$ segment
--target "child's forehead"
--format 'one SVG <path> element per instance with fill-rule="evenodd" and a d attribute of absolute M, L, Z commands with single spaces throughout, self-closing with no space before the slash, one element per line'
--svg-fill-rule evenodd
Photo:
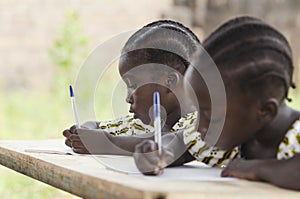
<path fill-rule="evenodd" d="M 176 71 L 175 69 L 169 66 L 163 64 L 157 63 L 145 63 L 143 64 L 138 65 L 124 64 L 119 64 L 119 70 L 120 74 L 122 77 L 127 76 L 140 76 L 159 77 L 164 76 L 165 74 Z"/>

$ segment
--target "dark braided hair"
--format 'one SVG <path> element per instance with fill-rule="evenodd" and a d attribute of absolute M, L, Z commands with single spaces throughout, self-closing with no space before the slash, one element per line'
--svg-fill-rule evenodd
<path fill-rule="evenodd" d="M 188 28 L 181 24 L 177 22 L 169 20 L 160 20 L 151 23 L 145 26 L 132 35 L 127 41 L 124 46 L 122 50 L 122 59 L 130 59 L 131 63 L 135 63 L 135 65 L 139 65 L 149 63 L 156 63 L 163 64 L 176 69 L 179 64 L 184 65 L 186 70 L 189 65 L 191 57 L 197 48 L 200 42 L 196 35 Z"/>
<path fill-rule="evenodd" d="M 282 101 L 285 97 L 290 101 L 288 97 L 288 91 L 289 87 L 295 88 L 295 85 L 292 81 L 293 72 L 294 68 L 291 48 L 287 40 L 281 33 L 271 26 L 259 19 L 247 16 L 243 16 L 230 20 L 219 27 L 204 41 L 203 46 L 212 58 L 221 72 L 224 81 L 234 86 L 251 94 L 257 94 L 263 97 L 276 97 Z M 233 78 L 238 81 L 227 81 Z"/>

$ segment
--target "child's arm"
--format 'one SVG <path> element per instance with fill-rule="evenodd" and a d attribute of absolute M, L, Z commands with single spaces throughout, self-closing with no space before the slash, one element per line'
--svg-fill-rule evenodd
<path fill-rule="evenodd" d="M 70 147 L 72 148 L 70 138 L 71 135 L 75 133 L 74 132 L 76 129 L 77 128 L 76 125 L 74 125 L 69 128 L 70 129 L 65 129 L 63 132 L 63 134 L 65 138 L 65 144 Z M 94 130 L 98 129 L 98 122 L 90 121 L 88 121 L 81 125 L 81 128 L 90 129 L 96 129 Z"/>
<path fill-rule="evenodd" d="M 99 122 L 95 121 L 88 121 L 84 123 L 81 125 L 81 127 L 89 129 L 98 129 L 99 127 Z"/>
<path fill-rule="evenodd" d="M 233 161 L 223 170 L 222 175 L 224 177 L 235 177 L 255 181 L 264 181 L 276 185 L 280 187 L 291 189 L 300 190 L 300 154 L 298 154 L 293 157 L 289 159 L 285 160 L 270 159 L 264 160 L 244 160 L 238 159 Z"/>
<path fill-rule="evenodd" d="M 182 132 L 173 132 L 175 133 L 168 134 L 162 137 L 162 143 L 163 147 L 161 156 L 158 155 L 157 148 L 157 144 L 152 140 L 147 140 L 142 142 L 136 146 L 134 155 L 135 162 L 138 168 L 143 174 L 148 175 L 158 175 L 165 167 L 170 166 L 178 166 L 191 161 L 195 159 L 187 150 L 182 138 Z"/>
<path fill-rule="evenodd" d="M 140 120 L 136 119 L 135 119 L 130 115 L 126 115 L 128 116 L 121 117 L 117 119 L 108 121 L 102 121 L 98 122 L 94 121 L 88 121 L 81 125 L 81 128 L 93 130 L 96 130 L 102 133 L 105 131 L 105 132 L 110 134 L 114 136 L 124 136 L 143 135 L 148 134 L 152 132 L 153 132 L 153 127 L 149 125 L 143 124 Z M 72 127 L 63 131 L 63 135 L 65 136 L 65 144 L 70 147 L 72 147 L 71 142 L 69 137 L 73 134 L 76 129 L 75 125 L 72 126 Z"/>
<path fill-rule="evenodd" d="M 103 154 L 126 155 L 131 155 L 134 151 L 136 145 L 141 142 L 148 139 L 153 139 L 153 134 L 146 134 L 143 136 L 114 136 L 104 131 L 95 130 L 93 129 L 73 128 L 73 133 L 69 137 L 69 146 L 72 147 L 72 150 L 77 153 L 90 154 Z"/>

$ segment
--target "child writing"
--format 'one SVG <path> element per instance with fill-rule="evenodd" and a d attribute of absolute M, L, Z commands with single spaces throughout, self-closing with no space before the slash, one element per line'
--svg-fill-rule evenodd
<path fill-rule="evenodd" d="M 66 138 L 66 144 L 78 153 L 107 154 L 116 154 L 129 155 L 134 151 L 135 145 L 146 139 L 153 139 L 152 132 L 154 131 L 149 114 L 150 109 L 153 104 L 153 95 L 154 91 L 159 91 L 161 98 L 161 106 L 164 107 L 166 114 L 165 124 L 163 128 L 163 132 L 168 132 L 193 127 L 196 120 L 196 114 L 182 94 L 182 76 L 185 72 L 189 64 L 189 60 L 191 56 L 195 51 L 200 42 L 196 36 L 187 28 L 181 24 L 171 21 L 158 21 L 147 25 L 130 37 L 122 50 L 119 66 L 119 71 L 122 78 L 127 85 L 128 93 L 126 101 L 131 105 L 129 110 L 135 115 L 108 122 L 89 122 L 82 125 L 86 128 L 77 128 L 74 126 L 62 132 Z M 229 159 L 235 155 L 235 151 L 231 151 L 227 159 Z M 224 155 L 221 150 L 215 157 Z M 187 108 L 181 107 L 188 103 Z M 194 159 L 191 155 L 188 159 Z"/>
<path fill-rule="evenodd" d="M 163 131 L 167 132 L 171 131 L 173 126 L 177 130 L 176 128 L 185 128 L 188 124 L 196 118 L 194 113 L 186 115 L 183 113 L 174 93 L 179 93 L 182 86 L 180 79 L 186 70 L 189 64 L 187 60 L 194 52 L 197 46 L 200 42 L 196 36 L 186 27 L 179 23 L 171 21 L 156 21 L 145 26 L 132 35 L 125 44 L 122 50 L 119 65 L 119 71 L 121 76 L 127 87 L 127 96 L 126 100 L 130 105 L 130 112 L 134 114 L 116 120 L 105 122 L 87 122 L 82 126 L 89 129 L 78 129 L 74 126 L 62 132 L 66 138 L 66 144 L 71 147 L 76 153 L 89 153 L 75 132 L 83 131 L 91 133 L 97 131 L 97 135 L 101 132 L 105 132 L 104 134 L 111 139 L 111 142 L 125 142 L 123 148 L 127 151 L 133 151 L 134 147 L 130 142 L 133 142 L 136 137 L 144 134 L 151 135 L 154 129 L 150 124 L 151 120 L 149 113 L 150 108 L 153 104 L 152 97 L 154 91 L 158 89 L 162 98 L 161 105 L 165 108 L 166 116 Z M 165 82 L 166 87 L 156 84 L 143 85 L 144 79 L 150 77 L 150 81 L 158 76 Z M 163 68 L 155 70 L 147 64 L 156 64 L 159 68 L 159 64 L 169 66 L 171 70 L 163 72 Z M 173 53 L 161 50 L 158 48 L 176 48 L 182 57 Z M 99 153 L 115 153 L 110 151 L 110 147 L 103 147 L 103 149 L 99 148 Z M 169 87 L 173 86 L 172 91 L 167 89 L 167 83 Z M 152 45 L 158 45 L 155 50 Z M 137 142 L 142 138 L 138 137 Z M 154 74 L 155 71 L 160 74 Z M 101 146 L 101 142 L 97 145 Z M 180 120 L 178 124 L 175 123 Z M 187 113 L 193 110 L 189 110 Z"/>
<path fill-rule="evenodd" d="M 300 112 L 286 105 L 285 101 L 288 97 L 288 91 L 289 87 L 295 88 L 295 84 L 292 82 L 293 70 L 292 54 L 290 46 L 284 36 L 275 29 L 261 20 L 251 17 L 240 17 L 229 21 L 221 26 L 206 39 L 203 45 L 216 64 L 224 81 L 227 97 L 227 106 L 225 122 L 220 136 L 215 145 L 224 150 L 228 150 L 240 145 L 240 154 L 243 159 L 233 160 L 222 172 L 223 177 L 235 177 L 250 180 L 268 182 L 278 186 L 291 189 L 300 190 Z M 181 142 L 189 138 L 197 140 L 206 136 L 208 125 L 218 125 L 218 118 L 211 118 L 211 103 L 207 87 L 202 78 L 193 67 L 189 67 L 185 76 L 197 93 L 198 102 L 200 109 L 200 120 L 197 131 L 183 133 Z M 136 147 L 135 160 L 140 171 L 149 170 L 150 166 L 144 163 L 151 161 L 151 168 L 157 170 L 170 163 L 163 157 L 159 157 L 156 151 L 155 143 L 147 140 Z M 164 151 L 175 152 L 169 147 L 177 147 L 165 144 Z M 201 67 L 201 60 L 195 60 L 194 67 Z M 152 156 L 140 154 L 153 151 Z M 192 148 L 191 153 L 198 148 Z"/>

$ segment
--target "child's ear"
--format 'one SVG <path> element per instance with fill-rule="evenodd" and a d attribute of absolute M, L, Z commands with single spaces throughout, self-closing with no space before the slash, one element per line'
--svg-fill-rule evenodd
<path fill-rule="evenodd" d="M 167 89 L 168 87 L 171 91 L 172 90 L 176 87 L 180 80 L 180 77 L 178 73 L 176 72 L 170 72 L 167 77 L 166 83 Z"/>
<path fill-rule="evenodd" d="M 259 112 L 259 117 L 261 121 L 268 122 L 272 121 L 274 119 L 278 112 L 279 104 L 278 100 L 274 98 L 271 98 L 267 100 L 262 102 Z"/>

